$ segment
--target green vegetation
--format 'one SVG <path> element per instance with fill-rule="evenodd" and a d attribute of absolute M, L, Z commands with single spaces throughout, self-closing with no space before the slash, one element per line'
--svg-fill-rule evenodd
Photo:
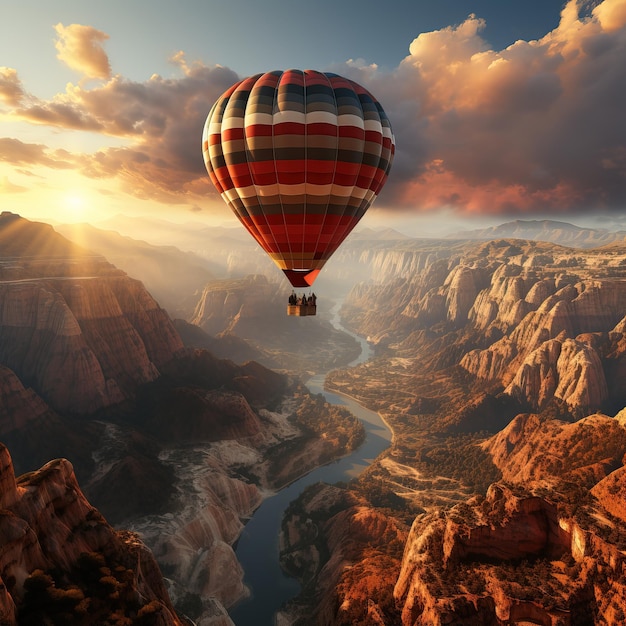
<path fill-rule="evenodd" d="M 451 436 L 431 445 L 417 450 L 412 466 L 430 476 L 445 476 L 456 479 L 471 489 L 474 493 L 485 494 L 489 485 L 501 479 L 501 472 L 493 463 L 489 454 L 476 444 L 485 438 L 478 433 L 471 434 Z"/>
<path fill-rule="evenodd" d="M 102 553 L 82 553 L 71 573 L 63 574 L 56 570 L 44 571 L 36 568 L 24 581 L 24 598 L 19 604 L 18 622 L 22 626 L 40 626 L 44 624 L 54 626 L 92 626 L 96 624 L 103 626 L 150 626 L 162 623 L 163 604 L 156 600 L 148 602 L 137 593 L 134 571 L 111 559 L 107 560 Z"/>
<path fill-rule="evenodd" d="M 365 432 L 361 422 L 346 408 L 336 405 L 332 405 L 327 402 L 322 394 L 308 394 L 303 396 L 292 416 L 293 421 L 305 432 L 319 436 L 330 436 L 336 440 L 339 448 L 347 452 L 354 449 L 364 441 Z"/>
<path fill-rule="evenodd" d="M 329 404 L 322 394 L 314 394 L 302 393 L 299 397 L 299 402 L 290 419 L 302 431 L 303 435 L 283 442 L 272 447 L 266 454 L 268 465 L 268 477 L 273 480 L 280 476 L 286 459 L 301 454 L 305 458 L 308 454 L 307 449 L 315 438 L 322 442 L 322 450 L 316 460 L 316 464 L 323 464 L 347 454 L 358 447 L 364 441 L 365 433 L 363 425 L 353 414 L 343 407 Z M 282 479 L 292 479 L 293 475 Z"/>

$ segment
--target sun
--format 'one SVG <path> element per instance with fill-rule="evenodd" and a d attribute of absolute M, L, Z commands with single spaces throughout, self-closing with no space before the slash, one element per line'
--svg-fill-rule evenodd
<path fill-rule="evenodd" d="M 65 194 L 63 198 L 62 207 L 65 219 L 69 221 L 84 221 L 87 210 L 87 204 L 84 196 L 79 192 L 73 191 Z"/>

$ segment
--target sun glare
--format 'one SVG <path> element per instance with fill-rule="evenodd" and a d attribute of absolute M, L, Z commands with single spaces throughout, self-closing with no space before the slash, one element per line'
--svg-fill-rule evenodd
<path fill-rule="evenodd" d="M 87 205 L 84 196 L 77 192 L 72 192 L 67 194 L 63 198 L 62 207 L 65 218 L 69 221 L 84 221 Z"/>

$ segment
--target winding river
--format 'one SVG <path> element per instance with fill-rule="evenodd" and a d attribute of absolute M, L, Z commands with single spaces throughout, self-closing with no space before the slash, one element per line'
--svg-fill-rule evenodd
<path fill-rule="evenodd" d="M 273 626 L 275 614 L 284 603 L 299 594 L 300 586 L 297 580 L 284 573 L 279 564 L 279 536 L 283 515 L 289 503 L 297 498 L 307 486 L 320 482 L 332 484 L 341 481 L 347 481 L 359 475 L 383 451 L 390 445 L 391 433 L 378 414 L 361 406 L 353 398 L 325 391 L 324 386 L 325 373 L 309 379 L 307 386 L 312 393 L 322 393 L 330 403 L 345 406 L 362 421 L 366 431 L 366 438 L 363 444 L 351 454 L 327 465 L 315 469 L 272 496 L 263 501 L 243 530 L 236 547 L 236 555 L 244 570 L 244 582 L 250 591 L 250 596 L 236 605 L 229 613 L 236 626 Z M 331 323 L 337 328 L 353 336 L 361 345 L 361 355 L 348 366 L 354 366 L 371 358 L 371 349 L 367 341 L 343 328 L 340 324 L 336 306 Z"/>

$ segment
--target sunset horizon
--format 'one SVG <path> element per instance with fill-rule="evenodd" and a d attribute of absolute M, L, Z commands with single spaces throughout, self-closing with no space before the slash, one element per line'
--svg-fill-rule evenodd
<path fill-rule="evenodd" d="M 266 13 L 282 25 L 286 43 L 280 47 L 287 70 L 296 60 L 307 68 L 335 72 L 357 81 L 378 96 L 389 115 L 398 146 L 392 176 L 365 219 L 365 224 L 405 228 L 415 232 L 446 229 L 448 222 L 490 224 L 517 218 L 561 219 L 588 226 L 600 219 L 616 225 L 624 220 L 624 142 L 620 103 L 623 99 L 626 10 L 623 0 L 584 3 L 576 1 L 543 3 L 541 11 L 528 4 L 527 19 L 508 20 L 488 2 L 465 2 L 465 17 L 447 20 L 445 11 L 411 10 L 411 3 L 400 2 L 380 21 L 378 38 L 370 14 L 339 13 L 332 29 L 345 29 L 347 46 L 360 29 L 367 33 L 360 56 L 350 57 L 340 39 L 318 47 L 320 61 L 316 61 L 314 43 L 318 35 L 312 27 L 299 47 L 289 43 L 296 14 L 277 3 L 277 11 Z M 206 56 L 199 54 L 198 28 L 190 28 L 186 42 L 178 27 L 166 29 L 146 48 L 161 55 L 146 59 L 139 48 L 128 77 L 125 72 L 124 46 L 130 45 L 128 25 L 115 20 L 115 4 L 99 18 L 86 8 L 72 10 L 70 4 L 58 6 L 56 22 L 48 10 L 28 19 L 16 5 L 11 9 L 17 23 L 33 19 L 46 37 L 29 46 L 10 49 L 11 37 L 0 43 L 0 56 L 6 64 L 0 70 L 0 189 L 6 209 L 31 217 L 59 222 L 102 221 L 118 213 L 163 217 L 178 222 L 190 219 L 212 224 L 235 222 L 210 183 L 202 162 L 200 140 L 204 119 L 221 93 L 248 74 L 239 54 L 245 50 L 247 29 L 263 31 L 262 23 L 237 25 L 239 47 L 214 48 L 208 36 Z M 392 36 L 388 28 L 402 18 L 438 24 L 405 40 L 403 58 L 395 37 L 386 57 L 381 44 Z M 223 9 L 206 7 L 209 28 L 216 28 Z M 194 19 L 195 2 L 179 13 L 180 26 Z M 43 82 L 27 52 L 38 53 L 37 66 L 49 68 Z M 265 71 L 272 70 L 274 48 L 268 47 Z M 147 37 L 149 24 L 134 23 L 141 38 Z M 263 65 L 261 49 L 253 63 Z M 527 39 L 515 34 L 515 24 Z"/>

